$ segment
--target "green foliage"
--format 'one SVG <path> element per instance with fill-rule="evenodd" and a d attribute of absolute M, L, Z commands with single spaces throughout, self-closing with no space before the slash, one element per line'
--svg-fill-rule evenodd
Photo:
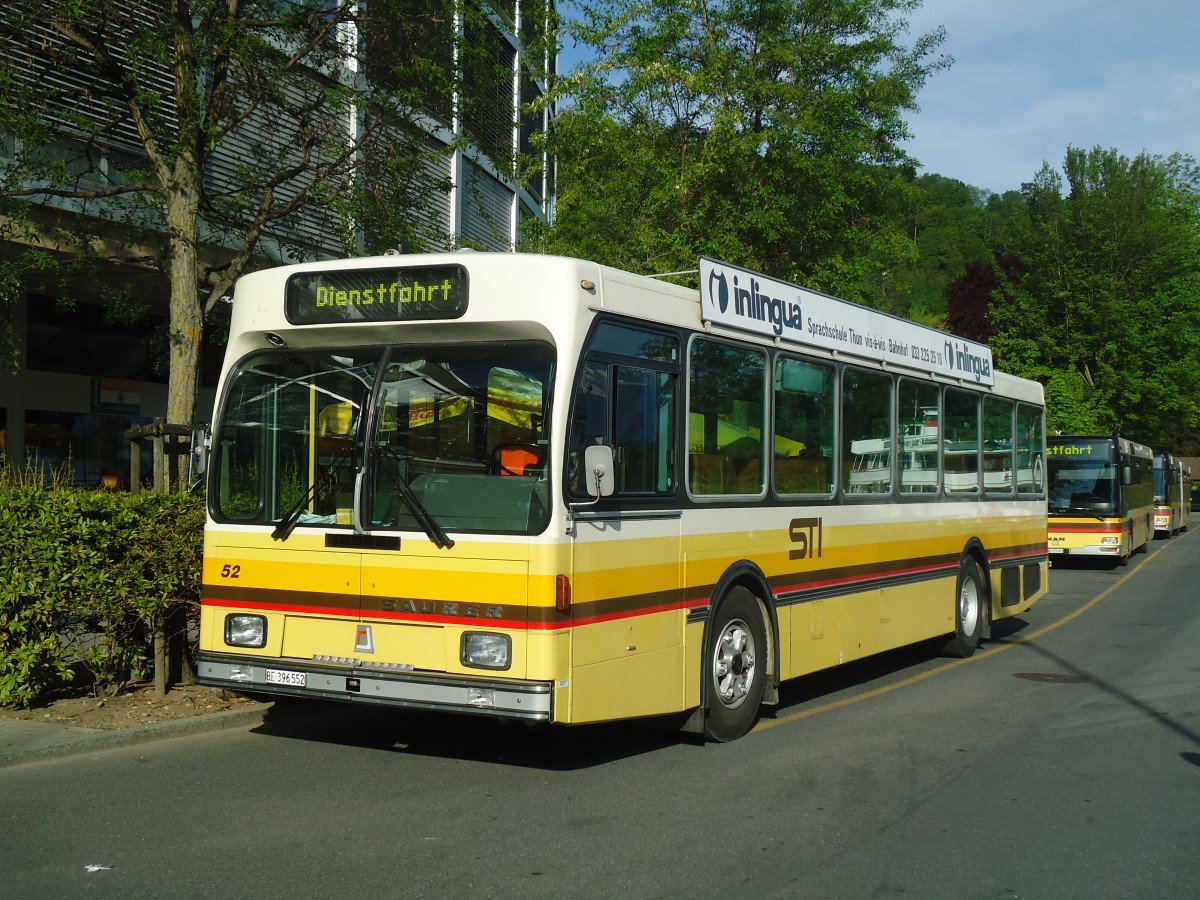
<path fill-rule="evenodd" d="M 7 575 L 0 583 L 0 703 L 28 706 L 59 682 L 71 679 L 76 663 L 88 669 L 97 690 L 116 691 L 131 678 L 145 674 L 150 658 L 149 625 L 180 610 L 194 610 L 198 604 L 204 506 L 199 499 L 182 494 L 122 493 L 76 490 L 0 472 L 0 567 Z"/>
<path fill-rule="evenodd" d="M 1042 377 L 1064 409 L 1049 408 L 1051 421 L 1060 416 L 1074 428 L 1085 422 L 1101 433 L 1118 432 L 1159 448 L 1180 452 L 1190 448 L 1200 430 L 1200 178 L 1192 161 L 1184 157 L 1125 157 L 1114 150 L 1068 148 L 1061 175 L 1046 165 L 1025 188 L 1025 218 L 1015 243 L 1023 267 L 1010 272 L 1005 290 L 1008 301 L 994 306 L 991 315 L 998 332 L 992 343 L 1002 365 L 1015 373 Z"/>
<path fill-rule="evenodd" d="M 372 251 L 401 242 L 420 248 L 439 248 L 445 237 L 431 232 L 427 211 L 450 185 L 429 177 L 431 150 L 420 126 L 426 115 L 449 124 L 457 58 L 479 79 L 498 72 L 494 50 L 444 41 L 431 55 L 438 28 L 449 36 L 452 0 L 241 0 L 183 0 L 168 7 L 157 0 L 8 0 L 0 9 L 0 220 L 7 259 L 0 266 L 0 369 L 17 365 L 10 320 L 17 276 L 37 272 L 70 300 L 80 284 L 95 285 L 95 268 L 103 260 L 108 279 L 139 279 L 142 285 L 113 285 L 104 292 L 112 314 L 126 321 L 146 313 L 130 296 L 169 296 L 169 315 L 162 346 L 168 372 L 167 420 L 181 425 L 193 422 L 200 355 L 207 320 L 239 275 L 264 263 L 358 251 L 359 228 L 373 229 Z M 328 231 L 342 236 L 342 247 L 333 246 Z"/>
<path fill-rule="evenodd" d="M 556 225 L 547 233 L 531 235 L 535 248 L 587 257 L 637 271 L 661 272 L 693 268 L 699 255 L 709 255 L 856 298 L 882 295 L 891 263 L 912 256 L 890 213 L 895 194 L 906 190 L 901 171 L 908 160 L 899 145 L 907 135 L 903 112 L 914 108 L 917 89 L 946 61 L 930 59 L 943 37 L 940 31 L 917 38 L 910 49 L 900 43 L 913 0 L 842 0 L 818 5 L 790 0 L 766 4 L 697 0 L 607 0 L 583 4 L 583 17 L 571 26 L 574 38 L 595 50 L 597 61 L 559 82 L 551 99 L 561 104 L 553 138 L 560 174 Z"/>
<path fill-rule="evenodd" d="M 1080 435 L 1110 434 L 1113 430 L 1106 411 L 1097 407 L 1097 399 L 1094 391 L 1076 371 L 1051 371 L 1045 373 L 1040 380 L 1044 382 L 1047 407 L 1047 430 L 1053 434 Z"/>

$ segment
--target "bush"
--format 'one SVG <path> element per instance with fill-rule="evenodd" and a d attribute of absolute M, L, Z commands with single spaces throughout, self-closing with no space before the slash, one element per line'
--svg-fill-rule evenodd
<path fill-rule="evenodd" d="M 204 512 L 202 499 L 182 494 L 126 493 L 74 489 L 0 471 L 0 704 L 31 705 L 53 687 L 73 678 L 75 667 L 82 665 L 91 676 L 96 690 L 115 693 L 132 679 L 149 674 L 153 661 L 151 638 L 154 626 L 173 622 L 177 638 L 198 608 Z"/>

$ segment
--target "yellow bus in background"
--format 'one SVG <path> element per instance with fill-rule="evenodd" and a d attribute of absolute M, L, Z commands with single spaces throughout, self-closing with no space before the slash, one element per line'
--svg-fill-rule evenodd
<path fill-rule="evenodd" d="M 783 681 L 904 645 L 937 638 L 950 654 L 969 656 L 996 620 L 1022 613 L 1047 591 L 1044 404 L 1041 385 L 994 370 L 989 348 L 714 260 L 700 260 L 699 291 L 575 259 L 509 254 L 455 253 L 306 263 L 249 274 L 235 288 L 230 339 L 205 459 L 208 500 L 200 645 L 200 682 L 250 693 L 328 699 L 563 724 L 685 713 L 685 728 L 724 741 L 744 735 Z"/>
<path fill-rule="evenodd" d="M 1187 530 L 1190 514 L 1191 472 L 1188 466 L 1167 451 L 1155 451 L 1153 461 L 1154 487 L 1154 536 L 1167 538 L 1181 531 Z"/>
<path fill-rule="evenodd" d="M 1102 557 L 1124 566 L 1132 554 L 1145 547 L 1153 532 L 1154 498 L 1153 453 L 1149 447 L 1119 436 L 1071 436 L 1051 435 L 1046 443 L 1049 465 L 1049 549 L 1052 557 Z"/>

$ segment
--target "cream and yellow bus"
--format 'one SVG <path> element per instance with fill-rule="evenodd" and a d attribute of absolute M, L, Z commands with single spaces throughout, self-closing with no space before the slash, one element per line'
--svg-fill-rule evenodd
<path fill-rule="evenodd" d="M 199 662 L 201 682 L 249 693 L 329 699 L 564 724 L 679 714 L 685 728 L 724 741 L 746 733 L 764 705 L 778 703 L 780 682 L 904 645 L 936 639 L 952 654 L 970 656 L 995 620 L 1021 613 L 1045 593 L 1047 581 L 1044 409 L 1041 385 L 994 371 L 989 348 L 717 261 L 701 260 L 698 291 L 576 259 L 468 252 L 442 255 L 395 255 L 281 267 L 245 276 L 236 287 L 229 344 L 205 458 L 208 503 Z"/>
<path fill-rule="evenodd" d="M 1154 536 L 1168 538 L 1181 531 L 1187 530 L 1190 513 L 1191 474 L 1188 466 L 1167 451 L 1155 451 L 1153 458 L 1154 500 L 1153 522 Z"/>
<path fill-rule="evenodd" d="M 1049 466 L 1049 550 L 1053 557 L 1104 557 L 1123 566 L 1132 554 L 1145 547 L 1153 532 L 1154 490 L 1153 453 L 1149 447 L 1119 436 L 1071 436 L 1053 435 L 1048 438 L 1047 455 Z"/>

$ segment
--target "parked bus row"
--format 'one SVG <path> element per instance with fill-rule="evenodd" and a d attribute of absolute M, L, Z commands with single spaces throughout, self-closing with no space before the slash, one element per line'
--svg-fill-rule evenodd
<path fill-rule="evenodd" d="M 1047 440 L 1048 478 L 1048 547 L 1052 558 L 1075 557 L 1107 558 L 1122 566 L 1155 536 L 1167 537 L 1187 529 L 1190 513 L 1191 469 L 1166 451 L 1153 451 L 1145 445 L 1120 436 L 1051 436 Z"/>
<path fill-rule="evenodd" d="M 936 640 L 947 653 L 969 657 L 996 621 L 1025 612 L 1047 590 L 1047 453 L 1042 385 L 994 370 L 988 347 L 714 260 L 700 260 L 698 291 L 580 260 L 513 254 L 458 253 L 305 263 L 254 273 L 239 280 L 215 417 L 206 450 L 207 506 L 199 664 L 200 682 L 246 692 L 340 700 L 563 724 L 679 713 L 685 729 L 726 741 L 744 734 L 786 680 L 915 642 Z M 1151 461 L 1124 442 L 1093 449 L 1112 468 L 1113 493 L 1138 507 L 1152 503 Z"/>

